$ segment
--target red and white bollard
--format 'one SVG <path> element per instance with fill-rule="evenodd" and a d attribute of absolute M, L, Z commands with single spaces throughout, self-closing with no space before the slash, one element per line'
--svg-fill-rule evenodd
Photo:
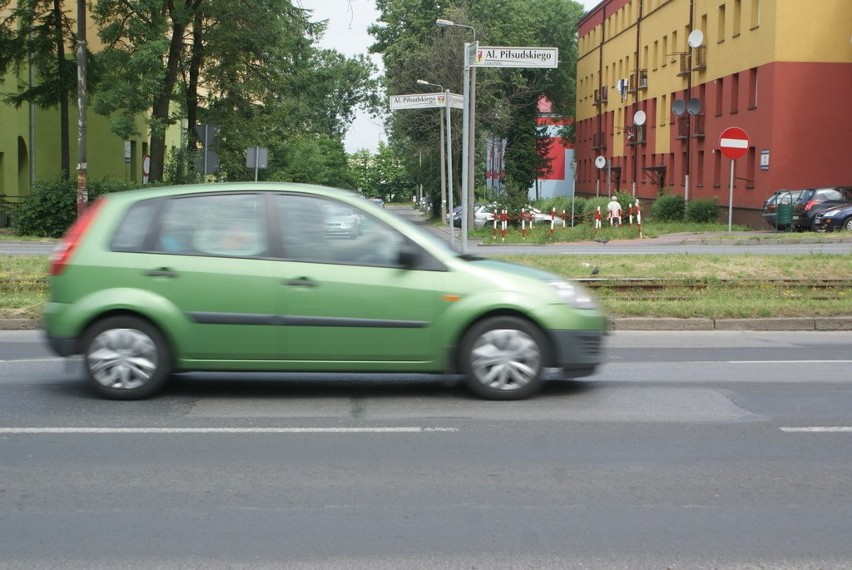
<path fill-rule="evenodd" d="M 635 211 L 637 223 L 639 227 L 639 237 L 643 239 L 642 225 L 641 216 L 641 212 L 639 200 L 637 199 L 635 206 Z"/>
<path fill-rule="evenodd" d="M 526 233 L 526 213 L 525 209 L 522 209 L 520 215 L 522 230 L 522 239 L 525 239 Z"/>

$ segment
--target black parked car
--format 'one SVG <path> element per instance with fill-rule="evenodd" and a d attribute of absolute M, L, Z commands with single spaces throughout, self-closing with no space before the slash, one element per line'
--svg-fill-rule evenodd
<path fill-rule="evenodd" d="M 777 209 L 779 205 L 786 206 L 791 206 L 801 194 L 803 190 L 778 190 L 768 198 L 764 203 L 762 217 L 770 226 L 779 230 L 785 230 L 789 229 L 792 212 L 790 211 L 786 219 L 782 216 L 781 221 L 777 217 Z"/>
<path fill-rule="evenodd" d="M 844 230 L 852 232 L 852 205 L 846 205 L 821 211 L 816 216 L 814 223 L 818 231 L 825 231 Z"/>
<path fill-rule="evenodd" d="M 831 187 L 805 189 L 793 203 L 792 223 L 795 228 L 799 230 L 811 229 L 816 230 L 815 220 L 818 213 L 837 206 L 852 204 L 852 186 L 835 186 Z"/>

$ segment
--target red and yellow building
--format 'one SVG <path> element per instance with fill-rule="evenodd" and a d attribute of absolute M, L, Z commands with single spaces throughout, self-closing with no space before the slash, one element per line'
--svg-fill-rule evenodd
<path fill-rule="evenodd" d="M 689 199 L 718 198 L 719 205 L 727 208 L 731 164 L 719 150 L 720 133 L 730 126 L 745 129 L 749 140 L 747 153 L 735 162 L 734 195 L 734 221 L 758 225 L 764 199 L 777 189 L 852 184 L 852 19 L 849 15 L 850 0 L 603 0 L 580 20 L 576 118 L 577 194 L 590 195 L 620 190 L 649 201 L 664 193 L 676 193 Z"/>

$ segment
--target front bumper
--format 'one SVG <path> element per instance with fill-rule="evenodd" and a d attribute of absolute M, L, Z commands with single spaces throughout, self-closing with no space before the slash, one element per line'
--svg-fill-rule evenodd
<path fill-rule="evenodd" d="M 553 366 L 563 369 L 566 377 L 579 377 L 591 375 L 604 361 L 604 340 L 606 335 L 606 331 L 549 330 L 554 349 L 553 360 Z"/>

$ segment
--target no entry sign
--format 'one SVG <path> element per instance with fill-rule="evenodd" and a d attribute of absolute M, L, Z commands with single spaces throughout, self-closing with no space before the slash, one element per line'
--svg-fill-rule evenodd
<path fill-rule="evenodd" d="M 734 160 L 742 157 L 747 153 L 749 146 L 749 141 L 747 133 L 743 129 L 736 127 L 729 127 L 722 132 L 719 144 L 721 151 L 725 157 Z"/>

